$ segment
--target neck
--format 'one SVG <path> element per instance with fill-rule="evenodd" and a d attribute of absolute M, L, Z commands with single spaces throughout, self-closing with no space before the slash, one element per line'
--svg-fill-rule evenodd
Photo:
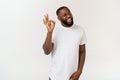
<path fill-rule="evenodd" d="M 62 26 L 68 28 L 72 27 L 74 25 L 71 25 L 69 26 L 62 23 Z"/>

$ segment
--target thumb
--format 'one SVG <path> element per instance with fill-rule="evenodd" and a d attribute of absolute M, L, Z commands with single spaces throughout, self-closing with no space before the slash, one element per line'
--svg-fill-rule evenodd
<path fill-rule="evenodd" d="M 51 24 L 55 24 L 55 21 L 51 20 L 50 19 Z"/>
<path fill-rule="evenodd" d="M 74 80 L 73 75 L 71 78 L 70 76 L 70 80 Z"/>

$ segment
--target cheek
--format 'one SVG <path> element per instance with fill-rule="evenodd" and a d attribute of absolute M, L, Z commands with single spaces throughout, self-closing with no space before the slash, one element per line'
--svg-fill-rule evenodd
<path fill-rule="evenodd" d="M 66 18 L 62 17 L 64 18 L 61 18 L 62 21 L 67 21 Z"/>
<path fill-rule="evenodd" d="M 60 20 L 63 22 L 67 22 L 68 21 L 64 19 Z"/>

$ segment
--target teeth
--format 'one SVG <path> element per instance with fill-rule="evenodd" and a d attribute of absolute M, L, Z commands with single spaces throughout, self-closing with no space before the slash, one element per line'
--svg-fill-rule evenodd
<path fill-rule="evenodd" d="M 69 17 L 69 19 L 67 19 L 67 22 L 71 22 L 72 21 Z"/>

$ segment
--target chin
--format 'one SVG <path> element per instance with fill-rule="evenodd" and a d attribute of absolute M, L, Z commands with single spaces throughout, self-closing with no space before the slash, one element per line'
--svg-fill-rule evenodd
<path fill-rule="evenodd" d="M 74 24 L 73 20 L 71 23 L 65 22 L 67 21 L 62 21 L 62 24 L 67 27 L 70 27 Z"/>
<path fill-rule="evenodd" d="M 72 26 L 73 25 L 73 21 L 72 23 L 66 25 L 68 26 Z"/>

